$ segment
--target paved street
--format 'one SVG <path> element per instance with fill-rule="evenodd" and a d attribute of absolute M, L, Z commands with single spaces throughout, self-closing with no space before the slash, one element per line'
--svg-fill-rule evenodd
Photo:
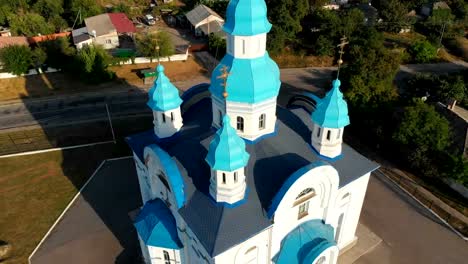
<path fill-rule="evenodd" d="M 361 216 L 360 222 L 384 240 L 375 249 L 358 259 L 357 264 L 402 264 L 409 263 L 413 264 L 420 263 L 429 264 L 434 263 L 448 264 L 467 263 L 468 257 L 468 242 L 460 238 L 422 206 L 415 201 L 386 178 L 373 174 L 370 180 Z"/>
<path fill-rule="evenodd" d="M 105 102 L 109 105 L 112 117 L 122 117 L 140 114 L 150 114 L 144 103 L 146 99 L 146 90 L 127 91 L 94 92 L 44 99 L 31 100 L 9 104 L 0 104 L 0 129 L 37 125 L 49 125 L 79 122 L 84 122 L 88 120 L 106 119 Z M 320 94 L 324 91 L 323 88 L 328 86 L 335 67 L 317 67 L 313 68 L 303 68 L 281 69 L 281 76 L 282 82 L 287 85 L 282 88 L 279 103 L 284 105 L 293 94 L 305 90 Z M 440 73 L 456 71 L 468 68 L 465 62 L 453 63 L 428 64 L 420 65 L 403 65 L 397 77 L 398 81 L 406 76 L 420 72 L 435 72 Z M 191 80 L 174 84 L 182 90 L 186 90 L 193 85 L 204 82 L 209 82 L 208 78 L 204 76 Z"/>

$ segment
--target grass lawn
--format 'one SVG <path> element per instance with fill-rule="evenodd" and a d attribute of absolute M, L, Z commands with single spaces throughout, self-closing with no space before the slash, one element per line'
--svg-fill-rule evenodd
<path fill-rule="evenodd" d="M 108 68 L 115 72 L 118 80 L 98 85 L 91 85 L 72 79 L 68 76 L 60 72 L 26 76 L 4 79 L 0 79 L 0 101 L 28 98 L 38 98 L 62 94 L 77 93 L 85 91 L 99 91 L 107 89 L 115 89 L 128 90 L 134 88 L 138 88 L 149 87 L 149 85 L 144 86 L 143 81 L 139 75 L 140 70 L 146 68 L 156 68 L 157 62 L 152 63 L 131 65 L 113 66 Z M 160 63 L 166 67 L 165 73 L 173 82 L 189 80 L 206 73 L 203 67 L 196 63 L 194 59 L 190 57 L 187 61 L 166 62 Z"/>
<path fill-rule="evenodd" d="M 7 264 L 18 263 L 26 263 L 30 254 L 79 189 L 101 162 L 105 159 L 127 154 L 119 150 L 124 149 L 122 145 L 110 144 L 64 151 L 57 151 L 25 156 L 0 159 L 0 166 L 1 170 L 0 179 L 0 239 L 10 243 L 13 248 L 12 256 L 3 263 Z"/>
<path fill-rule="evenodd" d="M 278 56 L 273 56 L 272 59 L 277 63 L 280 68 L 294 68 L 315 67 L 328 67 L 333 66 L 333 57 L 323 56 L 302 56 L 291 54 L 282 54 Z"/>

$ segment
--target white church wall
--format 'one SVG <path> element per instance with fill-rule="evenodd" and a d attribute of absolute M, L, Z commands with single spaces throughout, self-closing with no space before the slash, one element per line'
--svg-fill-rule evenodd
<path fill-rule="evenodd" d="M 151 258 L 149 253 L 149 249 L 141 239 L 139 235 L 138 234 L 138 238 L 141 250 L 142 250 L 142 254 L 143 260 L 145 264 L 151 264 Z"/>
<path fill-rule="evenodd" d="M 336 264 L 338 259 L 339 253 L 339 248 L 336 246 L 332 246 L 323 251 L 322 253 L 313 260 L 312 264 Z"/>
<path fill-rule="evenodd" d="M 266 229 L 240 244 L 237 245 L 218 255 L 214 257 L 214 263 L 225 264 L 233 264 L 256 263 L 270 263 L 271 258 L 269 253 L 270 251 L 271 231 L 271 227 Z"/>
<path fill-rule="evenodd" d="M 146 147 L 144 151 L 144 156 L 146 165 L 148 169 L 148 178 L 150 183 L 151 193 L 151 199 L 159 198 L 164 201 L 165 201 L 171 211 L 174 212 L 176 211 L 176 202 L 173 191 L 170 185 L 170 181 L 167 176 L 166 168 L 163 167 L 159 158 L 153 151 L 150 147 Z"/>
<path fill-rule="evenodd" d="M 180 250 L 171 249 L 159 247 L 148 246 L 149 255 L 151 260 L 151 264 L 156 264 L 177 263 L 181 263 L 180 252 Z"/>
<path fill-rule="evenodd" d="M 161 138 L 169 137 L 179 131 L 183 125 L 183 120 L 181 114 L 180 107 L 178 107 L 164 112 L 158 111 L 153 111 L 153 117 L 154 131 L 157 136 Z"/>
<path fill-rule="evenodd" d="M 326 219 L 326 210 L 336 195 L 339 182 L 338 173 L 332 166 L 321 166 L 312 169 L 307 172 L 298 179 L 295 182 L 286 193 L 278 206 L 274 216 L 274 224 L 272 236 L 272 256 L 275 256 L 279 251 L 281 242 L 286 235 L 303 222 L 314 219 Z M 297 199 L 298 195 L 308 188 L 312 188 L 316 191 L 313 193 L 309 193 Z M 301 206 L 304 207 L 308 202 L 308 209 L 306 213 L 301 213 Z"/>
<path fill-rule="evenodd" d="M 253 36 L 236 36 L 228 35 L 227 42 L 227 52 L 231 55 L 237 58 L 244 59 L 249 59 L 261 57 L 265 54 L 266 46 L 266 33 L 262 33 L 264 34 L 260 34 Z"/>
<path fill-rule="evenodd" d="M 336 196 L 334 210 L 331 216 L 330 214 L 331 223 L 335 228 L 335 239 L 337 239 L 338 247 L 341 249 L 353 242 L 356 238 L 355 234 L 361 212 L 370 175 L 368 172 L 367 174 L 340 188 Z M 341 224 L 339 223 L 341 214 L 342 216 Z"/>
<path fill-rule="evenodd" d="M 136 166 L 138 180 L 141 194 L 142 202 L 144 205 L 147 201 L 151 200 L 151 188 L 150 183 L 148 180 L 149 178 L 147 169 L 143 162 L 142 163 L 137 156 L 133 151 L 133 157 L 135 164 L 135 168 Z"/>

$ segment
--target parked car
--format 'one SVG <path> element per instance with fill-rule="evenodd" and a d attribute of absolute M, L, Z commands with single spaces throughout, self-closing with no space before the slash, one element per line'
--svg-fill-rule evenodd
<path fill-rule="evenodd" d="M 145 14 L 145 20 L 148 25 L 155 25 L 155 23 L 156 23 L 154 18 L 151 14 L 147 14 L 146 16 Z"/>

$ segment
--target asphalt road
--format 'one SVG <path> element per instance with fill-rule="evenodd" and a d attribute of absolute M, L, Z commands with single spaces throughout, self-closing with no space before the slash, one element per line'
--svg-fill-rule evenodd
<path fill-rule="evenodd" d="M 36 125 L 54 125 L 79 122 L 84 122 L 88 120 L 107 119 L 107 113 L 104 107 L 107 102 L 112 117 L 124 117 L 141 114 L 151 114 L 145 104 L 146 98 L 146 90 L 120 91 L 93 92 L 42 99 L 29 99 L 23 102 L 11 103 L 0 103 L 0 130 Z M 288 99 L 296 93 L 305 90 L 321 95 L 330 84 L 331 76 L 336 67 L 316 67 L 314 68 L 294 68 L 281 70 L 281 79 L 284 84 L 279 99 L 279 104 L 285 105 Z M 447 63 L 416 65 L 403 65 L 396 79 L 400 80 L 412 74 L 419 72 L 427 72 L 442 73 L 455 71 L 468 68 L 466 63 L 461 62 L 457 63 Z M 194 85 L 194 79 L 175 84 L 183 90 Z M 200 82 L 209 82 L 208 78 L 201 76 L 195 81 Z"/>
<path fill-rule="evenodd" d="M 384 240 L 377 247 L 357 260 L 355 264 L 417 264 L 421 263 L 428 264 L 455 264 L 468 263 L 468 242 L 460 238 L 432 214 L 385 177 L 372 174 L 369 184 L 361 215 L 360 222 Z"/>

